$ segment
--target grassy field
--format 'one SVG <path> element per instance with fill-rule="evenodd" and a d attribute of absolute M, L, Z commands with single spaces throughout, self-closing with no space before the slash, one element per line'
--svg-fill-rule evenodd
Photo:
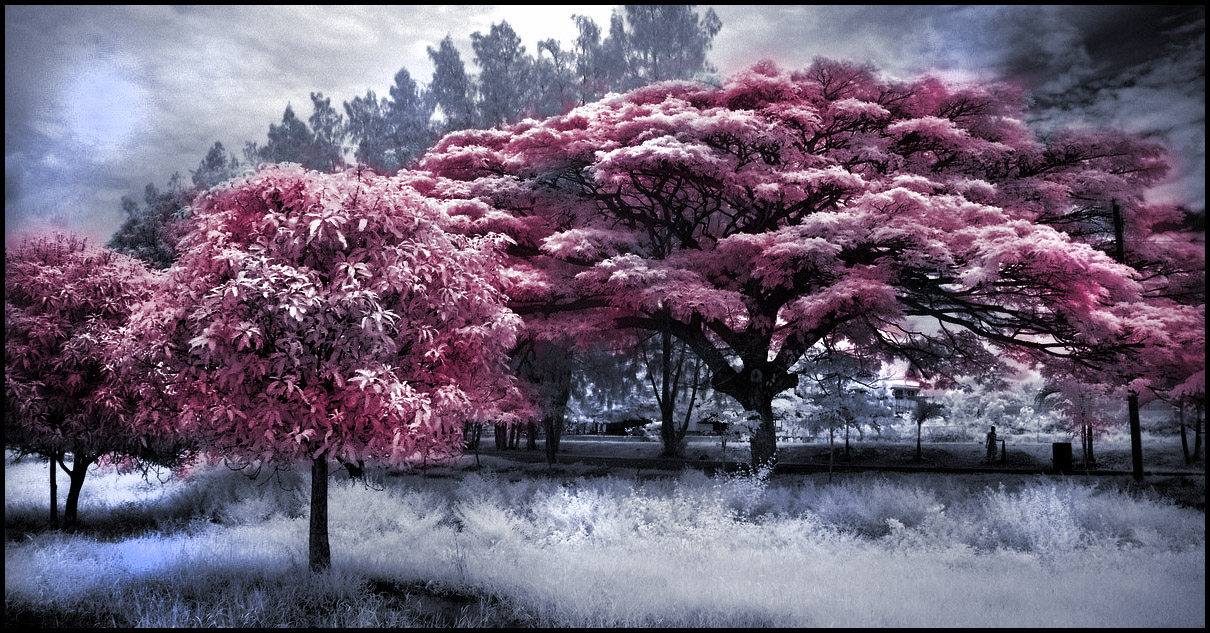
<path fill-rule="evenodd" d="M 1000 461 L 988 465 L 982 441 L 952 442 L 922 442 L 922 462 L 915 462 L 915 435 L 897 440 L 870 438 L 859 440 L 853 435 L 849 458 L 845 460 L 843 437 L 837 438 L 834 448 L 836 466 L 975 468 L 1000 467 Z M 572 458 L 594 456 L 626 458 L 657 458 L 662 448 L 660 442 L 629 438 L 598 436 L 570 436 L 561 443 L 560 452 Z M 1006 468 L 1035 471 L 1051 469 L 1052 464 L 1052 442 L 1073 442 L 1070 438 L 1060 435 L 1028 434 L 1005 437 Z M 1204 472 L 1204 459 L 1192 465 L 1185 464 L 1179 437 L 1144 434 L 1144 469 L 1148 472 Z M 716 436 L 689 437 L 684 451 L 686 459 L 748 463 L 751 457 L 746 442 L 728 442 L 725 451 Z M 1100 439 L 1094 446 L 1097 470 L 1131 471 L 1130 440 L 1124 433 Z M 779 444 L 779 461 L 783 463 L 824 465 L 828 463 L 829 447 L 825 441 L 802 442 L 781 440 Z M 1077 439 L 1073 444 L 1073 465 L 1078 472 L 1085 469 L 1080 447 Z"/>
<path fill-rule="evenodd" d="M 5 463 L 5 626 L 287 626 L 291 627 L 464 626 L 1205 626 L 1204 461 L 1183 478 L 1150 476 L 1143 486 L 1119 476 L 1062 477 L 1016 474 L 845 473 L 774 476 L 767 480 L 628 467 L 608 472 L 595 464 L 527 464 L 499 455 L 481 455 L 478 469 L 471 455 L 422 475 L 373 472 L 370 486 L 335 477 L 329 493 L 333 572 L 317 575 L 306 572 L 308 470 L 301 468 L 254 482 L 219 465 L 161 483 L 110 471 L 90 472 L 81 503 L 82 529 L 72 534 L 46 530 L 46 464 Z M 659 448 L 639 441 L 592 445 L 568 442 L 565 451 L 628 456 Z M 1163 491 L 1175 479 L 1200 492 L 1203 510 L 1176 505 Z M 978 446 L 935 447 L 934 459 L 955 464 Z M 887 461 L 909 448 L 861 444 Z M 718 446 L 690 444 L 689 459 L 697 449 L 717 455 Z M 1153 445 L 1148 466 L 1169 460 Z M 1102 460 L 1121 449 L 1105 444 Z"/>

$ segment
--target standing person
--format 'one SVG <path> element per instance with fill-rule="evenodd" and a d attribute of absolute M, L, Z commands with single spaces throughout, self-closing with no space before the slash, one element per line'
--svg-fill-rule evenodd
<path fill-rule="evenodd" d="M 996 427 L 993 425 L 987 435 L 986 446 L 987 455 L 985 459 L 989 462 L 994 461 L 997 448 L 997 444 Z"/>

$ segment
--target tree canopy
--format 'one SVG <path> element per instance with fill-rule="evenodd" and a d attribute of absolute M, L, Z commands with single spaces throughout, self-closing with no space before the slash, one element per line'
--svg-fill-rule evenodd
<path fill-rule="evenodd" d="M 29 237 L 5 253 L 5 441 L 7 447 L 48 457 L 72 477 L 64 517 L 69 528 L 77 521 L 77 501 L 88 468 L 107 454 L 172 465 L 181 452 L 175 427 L 155 427 L 136 423 L 142 405 L 141 382 L 128 380 L 116 371 L 109 350 L 136 305 L 154 296 L 154 275 L 137 259 L 94 245 L 73 235 L 59 233 Z M 64 456 L 72 455 L 72 467 L 68 469 Z"/>
<path fill-rule="evenodd" d="M 1109 131 L 1077 131 L 1040 139 L 1022 121 L 1024 102 L 1019 91 L 1001 84 L 955 85 L 930 77 L 907 81 L 882 80 L 870 67 L 819 59 L 804 71 L 788 71 L 764 61 L 716 86 L 667 81 L 613 96 L 542 121 L 526 121 L 499 131 L 466 131 L 446 135 L 420 165 L 434 175 L 437 195 L 477 199 L 513 214 L 507 226 L 522 262 L 509 290 L 516 309 L 529 314 L 580 308 L 608 316 L 614 326 L 669 329 L 709 365 L 714 386 L 766 421 L 752 439 L 755 462 L 775 459 L 771 398 L 796 384 L 794 369 L 810 348 L 828 336 L 944 375 L 958 362 L 989 363 L 995 353 L 1030 361 L 1058 359 L 1103 372 L 1133 346 L 1151 350 L 1155 368 L 1198 346 L 1197 311 L 1146 295 L 1147 282 L 1133 269 L 1056 227 L 1056 221 L 1096 200 L 1116 203 L 1129 218 L 1156 215 L 1141 194 L 1167 173 L 1162 149 L 1152 142 Z"/>

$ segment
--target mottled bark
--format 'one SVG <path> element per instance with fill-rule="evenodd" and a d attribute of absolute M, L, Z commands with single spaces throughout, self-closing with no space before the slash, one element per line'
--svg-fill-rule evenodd
<path fill-rule="evenodd" d="M 753 431 L 750 443 L 751 447 L 751 464 L 754 470 L 775 465 L 777 458 L 777 452 L 775 422 L 772 407 L 772 397 L 757 406 L 757 412 L 760 416 L 760 425 Z"/>
<path fill-rule="evenodd" d="M 545 437 L 544 445 L 546 460 L 549 466 L 557 463 L 557 453 L 561 436 L 563 421 L 561 416 L 549 415 L 543 418 L 543 424 Z"/>

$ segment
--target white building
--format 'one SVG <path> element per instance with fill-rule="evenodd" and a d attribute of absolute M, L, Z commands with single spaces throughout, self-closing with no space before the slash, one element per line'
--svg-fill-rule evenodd
<path fill-rule="evenodd" d="M 915 369 L 910 366 L 905 367 L 893 366 L 883 368 L 882 374 L 879 378 L 879 383 L 887 389 L 893 400 L 894 411 L 896 415 L 910 415 L 915 406 L 915 401 L 920 398 L 930 399 L 940 394 L 940 390 L 930 389 Z"/>

